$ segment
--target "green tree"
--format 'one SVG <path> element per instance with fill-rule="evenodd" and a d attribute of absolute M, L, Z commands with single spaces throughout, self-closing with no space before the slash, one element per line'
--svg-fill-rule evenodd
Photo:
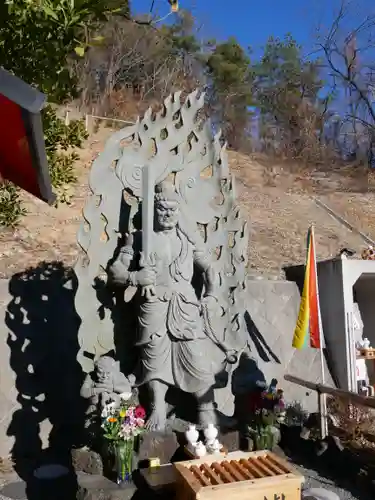
<path fill-rule="evenodd" d="M 58 103 L 75 96 L 77 82 L 74 74 L 69 69 L 68 58 L 83 56 L 87 47 L 94 43 L 100 43 L 101 39 L 92 35 L 100 22 L 113 12 L 129 17 L 129 5 L 127 1 L 111 0 L 9 0 L 0 4 L 0 65 L 28 83 L 36 87 L 47 95 L 50 102 Z M 74 121 L 68 128 L 57 116 L 54 110 L 49 107 L 43 112 L 43 118 L 48 158 L 52 182 L 57 191 L 59 201 L 68 201 L 66 185 L 75 180 L 73 165 L 78 155 L 60 153 L 70 146 L 80 146 L 85 136 L 84 128 Z M 25 213 L 17 189 L 10 182 L 4 182 L 0 189 L 0 225 L 15 226 Z"/>
<path fill-rule="evenodd" d="M 323 102 L 319 95 L 324 83 L 320 78 L 319 61 L 311 61 L 303 58 L 302 49 L 290 35 L 286 35 L 284 40 L 270 37 L 266 45 L 260 62 L 253 65 L 254 89 L 254 94 L 261 116 L 261 132 L 264 138 L 270 138 L 279 146 L 298 155 L 303 151 L 307 140 L 316 141 L 322 129 Z"/>
<path fill-rule="evenodd" d="M 206 65 L 210 91 L 210 98 L 211 106 L 217 121 L 224 131 L 230 147 L 237 148 L 242 146 L 251 114 L 248 107 L 252 105 L 252 75 L 250 69 L 250 59 L 244 50 L 234 38 L 230 38 L 225 42 L 216 44 L 207 58 Z"/>
<path fill-rule="evenodd" d="M 74 95 L 76 81 L 69 69 L 67 62 L 69 57 L 82 56 L 90 43 L 101 42 L 90 34 L 97 28 L 99 22 L 105 20 L 110 13 L 117 12 L 129 16 L 129 6 L 128 1 L 108 0 L 9 0 L 2 2 L 0 8 L 0 65 L 17 75 L 28 83 L 36 86 L 48 95 L 49 100 L 59 102 Z"/>

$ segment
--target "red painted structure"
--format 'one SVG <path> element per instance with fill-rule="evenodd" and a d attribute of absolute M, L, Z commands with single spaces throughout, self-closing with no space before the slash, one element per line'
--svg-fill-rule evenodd
<path fill-rule="evenodd" d="M 0 67 L 0 174 L 2 178 L 8 180 L 42 200 L 50 204 L 54 203 L 55 197 L 52 191 L 45 148 L 42 122 L 40 113 L 46 101 L 46 96 L 4 69 Z"/>

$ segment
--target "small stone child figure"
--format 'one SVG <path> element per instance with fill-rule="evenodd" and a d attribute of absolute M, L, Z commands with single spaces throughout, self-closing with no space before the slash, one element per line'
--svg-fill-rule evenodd
<path fill-rule="evenodd" d="M 117 404 L 122 399 L 129 399 L 132 395 L 132 386 L 135 382 L 135 378 L 132 374 L 127 378 L 120 370 L 119 363 L 109 356 L 101 356 L 95 363 L 93 373 L 86 376 L 80 392 L 82 398 L 88 400 L 88 406 L 85 415 L 85 429 L 88 434 L 87 438 L 93 438 L 98 436 L 100 430 L 101 418 L 102 412 L 106 404 L 112 401 Z"/>

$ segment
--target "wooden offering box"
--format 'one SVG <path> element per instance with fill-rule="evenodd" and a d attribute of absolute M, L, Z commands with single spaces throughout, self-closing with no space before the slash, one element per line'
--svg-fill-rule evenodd
<path fill-rule="evenodd" d="M 292 469 L 289 464 L 269 451 L 250 452 L 236 452 L 228 453 L 225 457 L 215 456 L 206 456 L 201 459 L 175 463 L 177 482 L 177 492 L 176 499 L 182 500 L 301 500 L 301 487 L 304 477 Z"/>
<path fill-rule="evenodd" d="M 195 456 L 192 450 L 191 450 L 186 446 L 185 445 L 184 450 L 186 455 L 192 459 L 199 458 Z M 213 455 L 217 456 L 218 455 L 226 456 L 228 452 L 227 448 L 225 447 L 223 447 L 218 453 L 212 454 L 208 454 L 207 456 Z"/>

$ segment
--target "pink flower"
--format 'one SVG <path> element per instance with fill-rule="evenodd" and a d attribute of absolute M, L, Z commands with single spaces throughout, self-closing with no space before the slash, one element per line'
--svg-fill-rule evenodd
<path fill-rule="evenodd" d="M 145 419 L 146 413 L 143 407 L 139 405 L 135 408 L 134 414 L 137 419 Z"/>
<path fill-rule="evenodd" d="M 128 407 L 126 413 L 127 417 L 132 418 L 134 415 L 134 407 Z"/>
<path fill-rule="evenodd" d="M 131 435 L 131 429 L 129 425 L 123 425 L 121 428 L 120 433 L 121 437 L 126 438 L 130 437 Z"/>

